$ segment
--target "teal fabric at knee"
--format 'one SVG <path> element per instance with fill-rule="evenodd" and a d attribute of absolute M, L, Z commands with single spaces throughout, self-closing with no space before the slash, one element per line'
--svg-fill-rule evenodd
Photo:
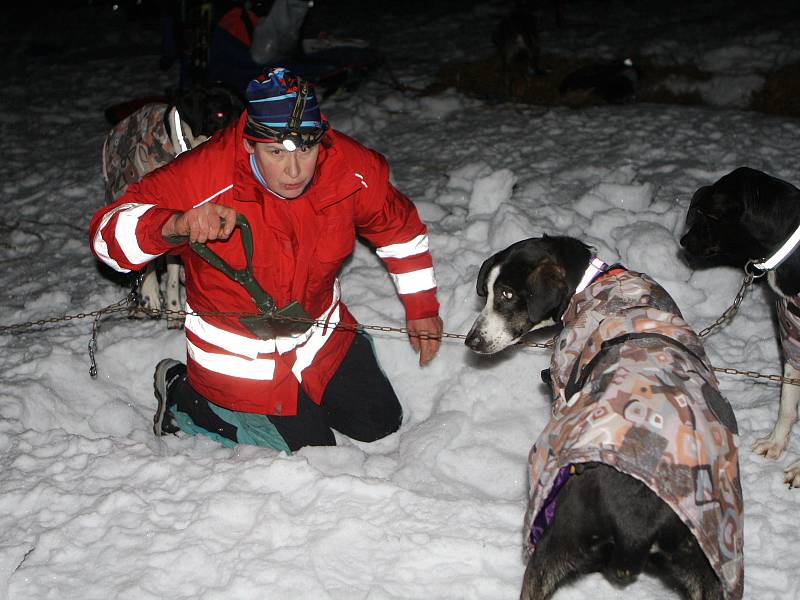
<path fill-rule="evenodd" d="M 291 454 L 290 449 L 283 438 L 266 415 L 231 411 L 213 404 L 209 403 L 211 410 L 224 420 L 237 428 L 237 443 L 218 434 L 207 430 L 195 424 L 189 415 L 173 408 L 174 417 L 177 425 L 183 432 L 193 435 L 204 435 L 229 448 L 239 444 L 253 445 L 271 448 Z"/>

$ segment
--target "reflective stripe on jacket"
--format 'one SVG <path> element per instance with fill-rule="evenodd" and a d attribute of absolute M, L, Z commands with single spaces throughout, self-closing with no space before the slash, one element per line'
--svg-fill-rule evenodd
<path fill-rule="evenodd" d="M 171 214 L 212 201 L 230 207 L 247 217 L 253 230 L 254 252 L 252 260 L 254 277 L 280 307 L 296 299 L 311 317 L 327 319 L 329 327 L 315 327 L 305 340 L 290 348 L 281 340 L 262 346 L 235 316 L 203 316 L 201 320 L 187 319 L 188 371 L 192 386 L 211 401 L 231 410 L 281 415 L 295 415 L 298 383 L 315 402 L 320 402 L 324 388 L 345 354 L 355 333 L 330 327 L 337 322 L 356 324 L 353 316 L 338 298 L 337 273 L 344 260 L 352 253 L 357 234 L 374 246 L 385 263 L 405 307 L 408 320 L 438 315 L 435 283 L 426 229 L 411 201 L 391 186 L 386 159 L 341 133 L 330 131 L 321 147 L 314 179 L 308 190 L 295 200 L 283 200 L 263 188 L 254 178 L 242 140 L 244 113 L 238 122 L 129 187 L 117 201 L 95 213 L 90 226 L 91 245 L 96 257 L 118 271 L 136 270 L 164 252 L 179 253 L 186 269 L 186 304 L 199 313 L 214 312 L 257 313 L 254 301 L 243 288 L 195 254 L 186 244 L 174 248 L 162 239 L 161 228 Z M 209 247 L 235 269 L 246 267 L 240 234 L 236 229 L 229 240 L 208 243 Z"/>

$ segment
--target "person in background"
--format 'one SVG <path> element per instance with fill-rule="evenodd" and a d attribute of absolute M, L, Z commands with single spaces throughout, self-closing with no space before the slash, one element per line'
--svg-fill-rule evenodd
<path fill-rule="evenodd" d="M 328 97 L 341 88 L 352 89 L 382 60 L 364 40 L 334 37 L 323 31 L 308 38 L 303 37 L 310 34 L 307 17 L 314 4 L 312 0 L 274 0 L 274 2 L 251 1 L 239 2 L 221 15 L 211 30 L 208 51 L 207 80 L 220 81 L 243 93 L 250 80 L 257 76 L 265 66 L 280 64 L 314 84 L 317 95 L 321 93 Z"/>
<path fill-rule="evenodd" d="M 334 431 L 370 443 L 399 429 L 403 412 L 392 386 L 378 364 L 369 336 L 355 332 L 356 321 L 342 301 L 337 272 L 354 247 L 356 234 L 375 247 L 390 273 L 405 309 L 408 334 L 421 366 L 431 362 L 439 349 L 442 327 L 426 227 L 412 202 L 390 183 L 388 163 L 382 156 L 332 128 L 322 116 L 312 87 L 291 72 L 278 67 L 264 71 L 247 86 L 247 108 L 236 122 L 128 188 L 117 201 L 97 211 L 90 224 L 90 244 L 97 259 L 120 271 L 137 270 L 164 253 L 180 255 L 185 267 L 187 364 L 168 358 L 158 362 L 154 378 L 157 407 L 154 422 L 155 435 L 178 432 L 207 435 L 228 446 L 241 442 L 292 451 L 307 445 L 335 445 Z M 244 268 L 249 238 L 252 242 L 251 273 L 258 287 L 279 307 L 296 306 L 315 321 L 294 323 L 292 331 L 265 332 L 241 314 L 255 314 L 259 305 L 251 291 L 192 250 L 189 242 L 201 243 L 231 268 Z M 235 227 L 243 215 L 250 228 Z"/>

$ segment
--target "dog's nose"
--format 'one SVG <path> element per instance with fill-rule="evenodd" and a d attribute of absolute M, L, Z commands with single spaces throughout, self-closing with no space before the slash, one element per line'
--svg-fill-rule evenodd
<path fill-rule="evenodd" d="M 478 350 L 481 346 L 483 344 L 483 340 L 481 336 L 475 333 L 471 333 L 466 337 L 465 343 L 470 349 L 474 350 Z"/>

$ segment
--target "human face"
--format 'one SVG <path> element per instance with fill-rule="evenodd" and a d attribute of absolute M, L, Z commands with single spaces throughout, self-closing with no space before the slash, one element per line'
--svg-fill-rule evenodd
<path fill-rule="evenodd" d="M 260 172 L 270 189 L 274 192 L 285 198 L 293 199 L 301 195 L 314 175 L 319 149 L 319 144 L 303 149 L 299 148 L 293 151 L 288 151 L 280 143 L 254 142 L 244 139 L 244 145 L 247 152 L 254 155 Z"/>

